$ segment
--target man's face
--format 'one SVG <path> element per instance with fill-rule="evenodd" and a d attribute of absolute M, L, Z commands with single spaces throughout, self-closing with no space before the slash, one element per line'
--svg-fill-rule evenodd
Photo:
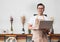
<path fill-rule="evenodd" d="M 37 9 L 39 14 L 43 14 L 44 10 L 44 8 L 41 4 L 40 7 L 39 5 Z"/>

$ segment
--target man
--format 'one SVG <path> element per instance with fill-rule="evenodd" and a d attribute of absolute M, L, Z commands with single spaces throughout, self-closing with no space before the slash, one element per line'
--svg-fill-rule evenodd
<path fill-rule="evenodd" d="M 28 25 L 28 29 L 32 30 L 32 34 L 33 34 L 32 40 L 35 42 L 48 42 L 47 35 L 48 30 L 44 29 L 43 31 L 43 29 L 39 29 L 38 24 L 39 26 L 39 21 L 42 20 L 47 20 L 47 17 L 43 15 L 44 9 L 45 11 L 45 6 L 41 3 L 40 2 L 37 6 L 37 10 L 38 14 L 35 16 L 33 16 L 30 20 Z"/>

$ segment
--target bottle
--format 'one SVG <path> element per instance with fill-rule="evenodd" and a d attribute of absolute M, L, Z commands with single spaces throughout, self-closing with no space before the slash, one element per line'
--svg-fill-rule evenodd
<path fill-rule="evenodd" d="M 22 34 L 25 34 L 25 30 L 26 29 L 22 28 Z"/>

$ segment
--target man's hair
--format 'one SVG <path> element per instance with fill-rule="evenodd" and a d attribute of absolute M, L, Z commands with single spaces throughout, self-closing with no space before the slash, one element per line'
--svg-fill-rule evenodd
<path fill-rule="evenodd" d="M 40 3 L 38 4 L 37 5 L 37 9 L 39 5 L 40 7 L 40 5 L 44 7 L 45 8 L 44 4 Z"/>

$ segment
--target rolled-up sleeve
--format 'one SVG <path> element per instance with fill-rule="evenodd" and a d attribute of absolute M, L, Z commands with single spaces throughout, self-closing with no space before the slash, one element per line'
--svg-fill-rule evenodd
<path fill-rule="evenodd" d="M 28 24 L 34 25 L 33 24 L 33 18 L 30 18 L 28 22 Z"/>

